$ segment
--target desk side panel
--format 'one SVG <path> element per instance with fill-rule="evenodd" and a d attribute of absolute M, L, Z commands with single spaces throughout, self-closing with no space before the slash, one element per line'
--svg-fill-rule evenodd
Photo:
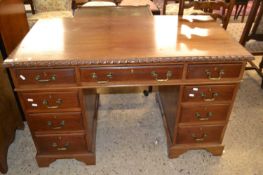
<path fill-rule="evenodd" d="M 172 141 L 173 142 L 175 134 L 174 135 L 174 131 L 176 126 L 176 116 L 178 109 L 179 97 L 180 91 L 180 87 L 178 86 L 160 86 L 159 89 L 160 101 L 162 104 L 163 115 L 165 116 L 167 124 L 169 134 Z"/>

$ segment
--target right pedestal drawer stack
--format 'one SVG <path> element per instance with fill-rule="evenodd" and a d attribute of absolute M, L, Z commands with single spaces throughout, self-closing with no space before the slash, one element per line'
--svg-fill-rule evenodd
<path fill-rule="evenodd" d="M 237 63 L 225 64 L 219 63 L 221 64 L 190 64 L 186 65 L 187 69 L 185 72 L 185 85 L 181 85 L 177 92 L 178 100 L 174 105 L 176 107 L 175 114 L 175 121 L 173 126 L 169 123 L 171 115 L 167 115 L 168 111 L 163 110 L 164 119 L 167 129 L 168 139 L 170 138 L 170 144 L 168 143 L 168 153 L 171 158 L 176 157 L 188 150 L 193 149 L 205 149 L 215 155 L 221 155 L 223 151 L 224 147 L 222 143 L 223 138 L 238 87 L 239 87 L 239 83 L 243 74 L 244 67 L 244 63 Z M 168 87 L 164 90 L 160 89 L 160 96 L 163 104 L 165 103 L 164 92 L 167 94 Z M 171 95 L 174 95 L 171 90 Z"/>

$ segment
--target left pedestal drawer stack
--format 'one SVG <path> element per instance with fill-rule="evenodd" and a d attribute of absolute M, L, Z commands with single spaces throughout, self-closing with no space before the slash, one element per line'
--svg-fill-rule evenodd
<path fill-rule="evenodd" d="M 90 89 L 85 91 L 81 89 L 76 89 L 76 74 L 74 68 L 60 68 L 56 69 L 46 68 L 36 69 L 13 69 L 11 72 L 19 97 L 21 103 L 28 122 L 37 151 L 36 159 L 40 167 L 47 166 L 57 159 L 72 158 L 85 162 L 87 164 L 95 164 L 95 138 L 98 97 L 95 90 Z"/>

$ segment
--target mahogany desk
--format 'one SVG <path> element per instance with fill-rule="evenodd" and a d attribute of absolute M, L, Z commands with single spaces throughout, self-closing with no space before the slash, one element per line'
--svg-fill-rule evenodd
<path fill-rule="evenodd" d="M 95 93 L 97 87 L 143 86 L 150 85 L 159 87 L 157 98 L 161 108 L 164 125 L 166 131 L 169 157 L 174 158 L 188 150 L 195 149 L 205 149 L 215 155 L 221 155 L 224 147 L 222 141 L 237 91 L 244 71 L 244 67 L 247 61 L 253 59 L 252 55 L 236 42 L 217 24 L 213 22 L 197 21 L 193 23 L 193 17 L 178 18 L 177 16 L 131 17 L 115 17 L 102 16 L 96 17 L 48 20 L 38 22 L 4 63 L 11 71 L 13 80 L 27 119 L 37 151 L 36 158 L 39 166 L 47 166 L 56 159 L 65 158 L 73 158 L 83 161 L 87 164 L 95 164 L 95 148 L 96 124 L 99 94 Z M 199 19 L 207 18 L 203 16 Z"/>

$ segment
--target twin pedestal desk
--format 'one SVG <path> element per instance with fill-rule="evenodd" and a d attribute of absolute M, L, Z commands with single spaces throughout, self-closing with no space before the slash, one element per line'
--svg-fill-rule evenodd
<path fill-rule="evenodd" d="M 143 86 L 158 86 L 157 101 L 160 107 L 166 132 L 169 158 L 174 158 L 190 149 L 205 149 L 215 155 L 221 155 L 224 148 L 222 142 L 236 94 L 243 74 L 246 61 L 254 58 L 241 46 L 237 43 L 215 22 L 204 20 L 208 17 L 185 17 L 181 18 L 176 16 L 138 17 L 100 17 L 44 20 L 38 22 L 4 63 L 4 65 L 10 69 L 15 86 L 15 91 L 17 92 L 29 125 L 37 151 L 36 159 L 40 167 L 47 166 L 57 159 L 68 158 L 73 158 L 89 164 L 95 164 L 95 152 L 96 126 L 99 96 L 96 92 L 97 87 Z"/>

